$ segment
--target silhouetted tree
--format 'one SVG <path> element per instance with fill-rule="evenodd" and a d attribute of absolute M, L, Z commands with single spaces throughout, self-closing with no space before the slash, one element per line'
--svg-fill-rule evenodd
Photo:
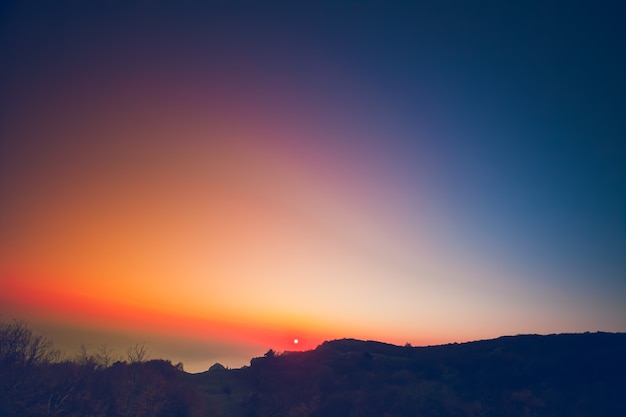
<path fill-rule="evenodd" d="M 51 340 L 42 336 L 34 334 L 23 322 L 15 321 L 0 324 L 0 415 L 4 417 L 35 415 L 46 407 L 46 392 L 47 388 L 44 368 L 60 359 L 60 351 L 55 349 Z"/>
<path fill-rule="evenodd" d="M 150 357 L 149 352 L 144 343 L 137 343 L 127 349 L 127 357 L 129 362 L 132 363 L 144 362 Z"/>

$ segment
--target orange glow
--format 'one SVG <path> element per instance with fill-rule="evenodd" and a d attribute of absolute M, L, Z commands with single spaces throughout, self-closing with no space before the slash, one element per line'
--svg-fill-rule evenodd
<path fill-rule="evenodd" d="M 156 307 L 148 308 L 109 298 L 104 294 L 99 297 L 72 292 L 68 287 L 56 288 L 52 283 L 56 280 L 40 280 L 37 286 L 28 283 L 33 281 L 21 275 L 3 273 L 0 282 L 0 300 L 4 306 L 21 313 L 27 318 L 35 318 L 77 325 L 134 332 L 140 331 L 158 335 L 198 340 L 226 340 L 253 345 L 271 347 L 277 350 L 294 350 L 293 335 L 298 333 L 300 342 L 297 346 L 298 350 L 312 349 L 328 338 L 329 333 L 321 333 L 312 323 L 297 323 L 296 317 L 286 317 L 269 325 L 261 320 L 243 320 L 235 315 L 228 317 L 216 311 L 212 315 L 209 311 L 203 316 L 193 316 L 180 314 Z"/>

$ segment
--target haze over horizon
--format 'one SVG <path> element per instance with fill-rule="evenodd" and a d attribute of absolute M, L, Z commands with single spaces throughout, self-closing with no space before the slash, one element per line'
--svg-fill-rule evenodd
<path fill-rule="evenodd" d="M 144 340 L 155 356 L 183 362 L 186 370 L 201 372 L 216 362 L 236 368 L 269 350 L 311 349 L 325 340 L 348 337 L 419 346 L 527 333 L 626 332 L 626 34 L 623 6 L 614 2 L 576 2 L 565 5 L 535 1 L 512 3 L 301 2 L 212 1 L 38 4 L 10 1 L 0 7 L 2 42 L 0 112 L 0 319 L 22 318 L 71 354 L 84 342 L 96 349 L 105 343 L 122 356 L 126 347 Z"/>

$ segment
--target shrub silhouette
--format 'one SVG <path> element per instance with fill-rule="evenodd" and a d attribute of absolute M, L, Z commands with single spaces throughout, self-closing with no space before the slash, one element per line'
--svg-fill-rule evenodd
<path fill-rule="evenodd" d="M 177 416 L 205 416 L 205 407 L 195 388 L 190 386 L 180 363 L 175 366 L 166 360 L 147 360 L 147 350 L 142 343 L 128 349 L 128 362 L 119 361 L 112 363 L 111 351 L 104 346 L 94 355 L 90 355 L 84 345 L 73 360 L 63 359 L 51 340 L 35 334 L 22 322 L 16 321 L 9 323 L 0 323 L 0 417 L 66 416 L 70 417 L 89 416 L 107 417 L 138 416 L 154 417 Z"/>

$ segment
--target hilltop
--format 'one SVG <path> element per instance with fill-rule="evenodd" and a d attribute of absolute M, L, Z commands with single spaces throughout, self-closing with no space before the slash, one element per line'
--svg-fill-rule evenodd
<path fill-rule="evenodd" d="M 586 333 L 582 334 L 536 335 L 521 335 L 474 342 L 425 347 L 397 346 L 381 342 L 344 339 L 325 342 L 314 350 L 303 352 L 287 352 L 253 359 L 250 366 L 234 370 L 218 369 L 188 377 L 203 392 L 214 415 L 233 416 L 324 416 L 467 416 L 601 416 L 626 415 L 626 406 L 622 400 L 626 387 L 626 333 Z"/>

